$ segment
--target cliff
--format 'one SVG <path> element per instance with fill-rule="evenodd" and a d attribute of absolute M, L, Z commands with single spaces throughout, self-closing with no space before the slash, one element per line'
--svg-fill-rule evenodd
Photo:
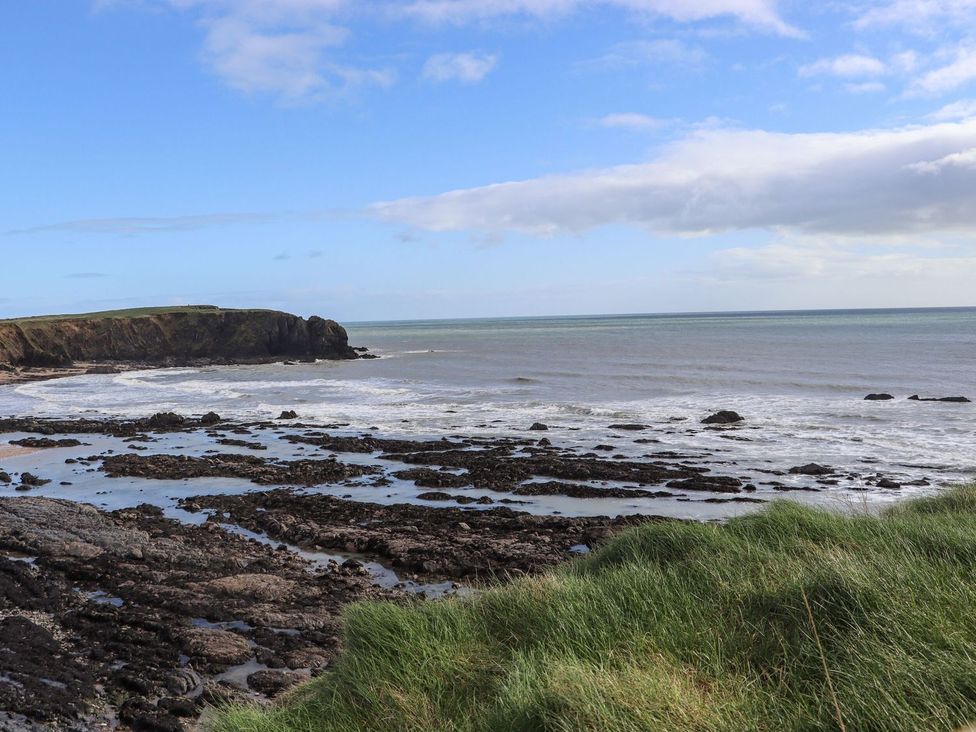
<path fill-rule="evenodd" d="M 313 316 L 308 319 L 282 312 L 266 310 L 229 310 L 208 306 L 170 307 L 0 321 L 0 364 L 23 368 L 67 367 L 77 362 L 101 362 L 158 366 L 271 362 L 284 359 L 352 359 L 358 356 L 349 346 L 345 329 L 336 322 Z"/>

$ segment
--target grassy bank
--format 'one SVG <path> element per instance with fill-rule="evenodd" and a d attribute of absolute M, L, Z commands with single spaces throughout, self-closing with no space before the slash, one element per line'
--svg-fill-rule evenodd
<path fill-rule="evenodd" d="M 844 517 L 784 502 L 722 526 L 674 523 L 651 524 L 622 535 L 600 551 L 547 576 L 523 580 L 466 599 L 412 605 L 360 604 L 346 611 L 346 650 L 330 672 L 273 710 L 227 709 L 214 724 L 218 732 L 261 732 L 357 730 L 562 730 L 884 730 L 951 730 L 976 719 L 976 486 L 901 505 L 879 517 Z"/>
<path fill-rule="evenodd" d="M 93 320 L 138 318 L 177 313 L 197 313 L 239 311 L 239 310 L 207 305 L 190 305 L 188 306 L 169 306 L 136 308 L 85 313 L 44 315 L 0 320 L 0 323 L 13 324 L 35 324 L 71 320 Z M 246 312 L 256 311 L 252 309 Z"/>

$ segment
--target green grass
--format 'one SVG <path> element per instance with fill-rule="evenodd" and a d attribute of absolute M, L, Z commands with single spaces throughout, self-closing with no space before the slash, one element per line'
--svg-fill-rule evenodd
<path fill-rule="evenodd" d="M 645 525 L 620 536 L 596 553 L 542 576 L 519 580 L 464 599 L 408 604 L 368 603 L 352 605 L 345 613 L 345 649 L 330 671 L 270 709 L 239 708 L 222 709 L 211 726 L 215 732 L 498 731 L 821 730 L 879 731 L 953 730 L 976 719 L 976 486 L 902 504 L 878 517 L 838 515 L 783 501 L 723 525 L 668 522 Z"/>
<path fill-rule="evenodd" d="M 39 323 L 53 321 L 76 320 L 95 320 L 145 317 L 164 314 L 198 312 L 196 313 L 241 311 L 236 309 L 221 308 L 209 305 L 187 305 L 179 306 L 149 307 L 93 312 L 89 313 L 46 315 L 0 320 L 0 323 Z M 252 312 L 256 310 L 251 309 L 245 311 Z"/>

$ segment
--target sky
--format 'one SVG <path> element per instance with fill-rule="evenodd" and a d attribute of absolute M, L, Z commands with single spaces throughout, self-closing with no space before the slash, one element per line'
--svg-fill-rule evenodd
<path fill-rule="evenodd" d="M 0 317 L 162 304 L 207 303 L 233 307 L 270 307 L 350 321 L 524 315 L 976 305 L 976 0 L 197 0 L 8 0 L 0 5 L 0 197 Z"/>

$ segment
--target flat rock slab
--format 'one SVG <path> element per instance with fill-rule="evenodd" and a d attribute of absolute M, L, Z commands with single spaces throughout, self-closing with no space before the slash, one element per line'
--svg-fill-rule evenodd
<path fill-rule="evenodd" d="M 325 666 L 338 650 L 338 615 L 345 604 L 359 599 L 400 598 L 398 591 L 375 588 L 370 577 L 335 564 L 315 571 L 299 556 L 227 532 L 211 521 L 195 527 L 164 518 L 159 510 L 149 506 L 111 513 L 63 500 L 28 497 L 0 499 L 0 680 L 0 710 L 24 718 L 23 725 L 46 724 L 55 729 L 91 730 L 116 716 L 127 725 L 143 729 L 184 729 L 201 712 L 203 702 L 250 694 L 253 698 L 277 693 L 290 685 L 292 676 L 307 675 Z M 258 677 L 259 685 L 248 692 L 214 681 L 214 677 L 236 666 L 254 662 L 284 676 Z"/>

